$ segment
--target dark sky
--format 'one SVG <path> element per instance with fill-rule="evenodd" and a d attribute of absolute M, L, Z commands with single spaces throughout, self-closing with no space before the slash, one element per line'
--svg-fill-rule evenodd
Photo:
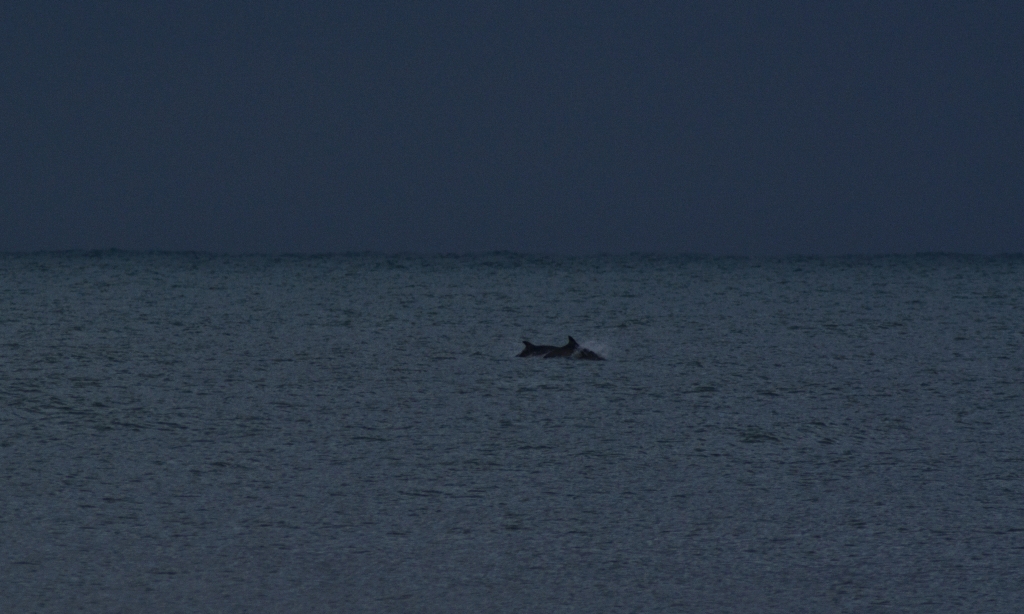
<path fill-rule="evenodd" d="M 629 1 L 589 2 L 395 2 L 221 1 L 129 2 L 12 0 L 0 9 L 0 251 L 100 248 L 261 252 L 413 251 L 454 252 L 505 250 L 546 253 L 655 252 L 770 255 L 922 252 L 1024 253 L 1024 5 L 1020 1 L 964 2 Z"/>

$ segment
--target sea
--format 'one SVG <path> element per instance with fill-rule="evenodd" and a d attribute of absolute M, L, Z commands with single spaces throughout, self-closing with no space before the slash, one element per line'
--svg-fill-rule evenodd
<path fill-rule="evenodd" d="M 0 610 L 7 612 L 393 612 L 397 613 L 610 612 L 1024 612 L 1024 257 L 943 255 L 813 258 L 732 258 L 649 255 L 550 257 L 513 254 L 268 256 L 85 251 L 0 255 Z M 524 342 L 562 346 L 569 336 L 607 360 L 519 358 Z"/>

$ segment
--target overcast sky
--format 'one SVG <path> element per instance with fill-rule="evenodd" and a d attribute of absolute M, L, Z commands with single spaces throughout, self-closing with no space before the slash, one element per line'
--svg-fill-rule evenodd
<path fill-rule="evenodd" d="M 406 2 L 217 1 L 127 2 L 11 0 L 0 9 L 0 251 L 113 248 L 237 252 L 340 252 L 353 251 L 603 253 L 813 254 L 946 252 L 1024 253 L 1024 3 L 1016 2 L 778 1 Z"/>

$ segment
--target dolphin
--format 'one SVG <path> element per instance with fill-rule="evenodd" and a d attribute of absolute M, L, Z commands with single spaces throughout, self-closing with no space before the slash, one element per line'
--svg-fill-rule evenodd
<path fill-rule="evenodd" d="M 579 346 L 579 345 L 570 335 L 568 338 L 568 343 L 564 346 L 552 349 L 544 355 L 544 358 L 563 357 L 571 357 Z"/>
<path fill-rule="evenodd" d="M 534 357 L 538 356 L 546 358 L 554 358 L 559 357 L 570 358 L 574 358 L 586 360 L 603 360 L 605 359 L 592 351 L 581 347 L 576 340 L 569 336 L 568 343 L 564 346 L 535 345 L 525 340 L 523 342 L 525 346 L 518 357 Z"/>
<path fill-rule="evenodd" d="M 525 346 L 522 352 L 517 357 L 521 357 L 546 356 L 549 352 L 560 349 L 555 346 L 543 345 L 535 345 L 525 340 L 523 342 Z"/>

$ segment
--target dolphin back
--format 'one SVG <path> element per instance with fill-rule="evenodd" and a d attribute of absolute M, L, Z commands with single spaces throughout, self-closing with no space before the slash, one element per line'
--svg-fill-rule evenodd
<path fill-rule="evenodd" d="M 605 359 L 592 351 L 581 346 L 572 336 L 568 336 L 568 343 L 562 347 L 543 345 L 535 345 L 524 339 L 524 348 L 518 355 L 518 357 L 532 357 L 537 356 L 547 358 L 574 358 L 586 360 L 603 360 Z"/>

